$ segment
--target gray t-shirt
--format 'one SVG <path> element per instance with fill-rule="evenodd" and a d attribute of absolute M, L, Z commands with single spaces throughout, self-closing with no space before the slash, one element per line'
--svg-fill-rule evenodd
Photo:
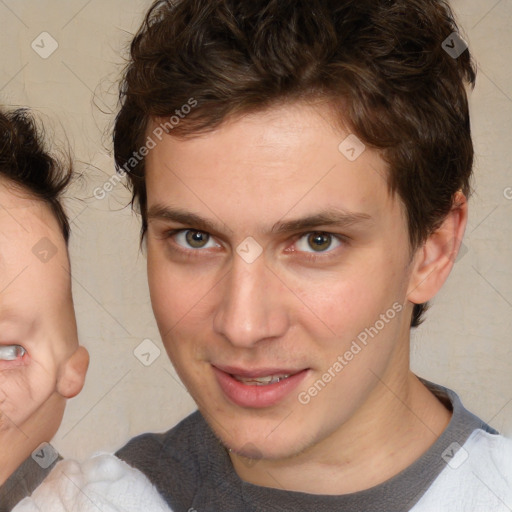
<path fill-rule="evenodd" d="M 117 452 L 117 456 L 144 473 L 157 488 L 174 512 L 205 512 L 209 511 L 252 512 L 312 511 L 319 512 L 345 511 L 356 512 L 405 512 L 410 510 L 422 497 L 447 464 L 443 455 L 455 443 L 462 446 L 474 430 L 481 429 L 494 434 L 498 433 L 464 408 L 459 398 L 452 390 L 424 381 L 429 388 L 453 413 L 450 423 L 432 447 L 410 466 L 392 478 L 377 486 L 360 492 L 337 496 L 308 494 L 258 486 L 242 481 L 235 472 L 227 451 L 216 437 L 199 412 L 195 412 L 165 434 L 145 434 L 135 438 Z"/>
<path fill-rule="evenodd" d="M 45 468 L 41 467 L 32 457 L 28 457 L 7 480 L 4 484 L 0 486 L 0 512 L 10 512 L 19 501 L 28 496 L 35 490 L 52 470 L 57 463 L 62 458 L 58 457 L 52 464 Z"/>

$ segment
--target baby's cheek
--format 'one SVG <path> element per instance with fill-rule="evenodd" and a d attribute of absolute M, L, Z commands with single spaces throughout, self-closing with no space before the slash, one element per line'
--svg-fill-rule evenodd
<path fill-rule="evenodd" d="M 12 424 L 9 420 L 6 414 L 3 413 L 3 409 L 5 405 L 7 396 L 3 388 L 2 381 L 3 379 L 0 373 L 0 433 L 1 433 L 8 429 Z"/>
<path fill-rule="evenodd" d="M 33 384 L 33 378 L 27 370 L 27 368 L 18 368 L 0 372 L 0 428 L 3 429 L 17 427 L 21 426 L 39 407 L 47 398 L 47 391 L 42 380 Z"/>

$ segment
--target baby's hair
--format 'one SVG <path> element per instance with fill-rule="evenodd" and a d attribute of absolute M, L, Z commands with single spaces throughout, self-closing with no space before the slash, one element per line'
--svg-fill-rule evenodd
<path fill-rule="evenodd" d="M 57 220 L 66 243 L 69 241 L 70 231 L 69 221 L 61 203 L 61 195 L 71 180 L 72 174 L 72 168 L 71 159 L 65 162 L 55 158 L 50 154 L 46 146 L 43 127 L 38 125 L 27 109 L 19 109 L 7 112 L 0 110 L 0 177 L 4 177 L 44 202 L 48 204 Z"/>

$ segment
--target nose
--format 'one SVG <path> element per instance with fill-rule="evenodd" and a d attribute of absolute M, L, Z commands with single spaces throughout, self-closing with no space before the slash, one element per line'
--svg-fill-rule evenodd
<path fill-rule="evenodd" d="M 266 266 L 263 257 L 250 265 L 237 256 L 235 256 L 231 271 L 226 277 L 220 290 L 220 299 L 214 315 L 214 331 L 228 340 L 232 345 L 242 348 L 249 348 L 261 341 L 279 337 L 285 334 L 289 326 L 289 318 L 287 304 L 288 299 L 285 287 L 278 277 Z"/>

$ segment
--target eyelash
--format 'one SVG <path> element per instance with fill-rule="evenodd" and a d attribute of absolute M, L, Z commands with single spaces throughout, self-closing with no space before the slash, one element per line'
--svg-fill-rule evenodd
<path fill-rule="evenodd" d="M 324 252 L 320 252 L 316 253 L 312 252 L 296 251 L 289 251 L 292 252 L 301 252 L 301 258 L 311 263 L 315 263 L 321 260 L 325 262 L 336 256 L 336 249 L 340 249 L 340 247 Z M 323 231 L 311 231 L 300 234 L 295 238 L 294 243 L 306 236 L 315 233 L 331 236 L 343 245 L 347 245 L 348 241 L 348 237 L 341 235 Z M 186 249 L 174 242 L 172 250 L 180 253 L 188 258 L 197 258 L 202 257 L 200 253 L 204 252 L 199 249 Z M 200 230 L 188 228 L 189 229 L 178 229 L 167 231 L 164 235 L 164 239 L 172 239 L 175 235 L 189 231 L 195 231 L 213 236 L 208 233 Z"/>

